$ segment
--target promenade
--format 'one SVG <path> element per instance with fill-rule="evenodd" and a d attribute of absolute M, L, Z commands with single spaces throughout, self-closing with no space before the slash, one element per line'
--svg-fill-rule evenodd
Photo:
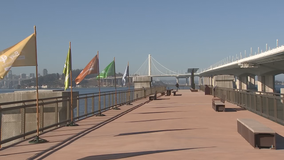
<path fill-rule="evenodd" d="M 208 160 L 212 159 L 217 160 L 251 160 L 255 159 L 262 160 L 282 160 L 284 156 L 284 126 L 278 124 L 246 110 L 242 110 L 237 106 L 226 102 L 227 112 L 216 112 L 212 109 L 211 104 L 212 96 L 205 96 L 203 91 L 195 92 L 191 92 L 188 90 L 181 90 L 177 92 L 177 96 L 162 96 L 155 100 L 147 103 L 148 99 L 143 99 L 132 103 L 134 105 L 122 106 L 120 110 L 112 110 L 105 112 L 106 116 L 100 117 L 94 116 L 78 122 L 80 126 L 74 127 L 63 127 L 46 133 L 40 136 L 50 142 L 42 144 L 30 144 L 26 141 L 22 142 L 11 147 L 0 150 L 0 160 L 37 159 L 43 159 L 58 160 L 62 159 L 75 160 L 103 160 L 114 159 L 149 160 Z M 277 149 L 254 149 L 237 131 L 237 118 L 251 118 L 256 120 L 276 131 L 280 135 L 277 140 Z"/>

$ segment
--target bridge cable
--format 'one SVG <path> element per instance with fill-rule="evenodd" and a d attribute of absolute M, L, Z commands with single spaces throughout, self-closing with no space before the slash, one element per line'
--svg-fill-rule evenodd
<path fill-rule="evenodd" d="M 135 75 L 143 66 L 147 61 L 148 59 L 147 57 L 146 59 L 140 67 L 134 74 Z"/>
<path fill-rule="evenodd" d="M 174 74 L 178 74 L 178 73 L 167 68 L 161 64 L 156 60 L 152 57 L 151 58 L 161 66 L 167 70 L 174 73 Z"/>

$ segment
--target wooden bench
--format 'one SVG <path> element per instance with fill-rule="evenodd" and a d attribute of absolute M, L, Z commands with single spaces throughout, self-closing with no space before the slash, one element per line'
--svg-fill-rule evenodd
<path fill-rule="evenodd" d="M 172 91 L 173 95 L 176 96 L 176 92 L 178 91 Z"/>
<path fill-rule="evenodd" d="M 250 143 L 254 148 L 276 148 L 276 132 L 269 128 L 264 125 L 253 119 L 237 119 L 237 127 L 238 133 L 242 135 L 242 137 L 246 139 L 246 141 Z"/>
<path fill-rule="evenodd" d="M 156 100 L 157 98 L 157 93 L 156 91 L 154 95 L 150 95 L 149 98 L 149 100 Z"/>

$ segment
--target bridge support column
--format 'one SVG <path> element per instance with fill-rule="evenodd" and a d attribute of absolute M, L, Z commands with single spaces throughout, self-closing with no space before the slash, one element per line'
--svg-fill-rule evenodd
<path fill-rule="evenodd" d="M 218 76 L 214 76 L 214 86 L 222 87 L 227 88 L 233 88 L 234 78 L 234 76 L 232 75 L 216 75 Z"/>
<path fill-rule="evenodd" d="M 189 86 L 189 79 L 190 78 L 186 77 L 186 86 Z"/>
<path fill-rule="evenodd" d="M 194 70 L 192 68 L 190 80 L 191 80 L 191 88 L 194 89 L 195 89 L 194 76 Z"/>
<path fill-rule="evenodd" d="M 247 86 L 249 86 L 247 84 L 248 80 L 248 76 L 237 76 L 236 83 L 236 85 L 237 89 L 246 90 L 247 90 Z"/>
<path fill-rule="evenodd" d="M 275 76 L 273 75 L 259 75 L 258 78 L 258 91 L 265 92 L 274 92 L 275 90 Z"/>
<path fill-rule="evenodd" d="M 248 78 L 248 89 L 255 89 L 255 76 L 253 75 L 249 75 Z"/>

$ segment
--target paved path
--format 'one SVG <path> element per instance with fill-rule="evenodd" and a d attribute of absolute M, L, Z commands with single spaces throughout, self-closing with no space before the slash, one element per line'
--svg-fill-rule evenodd
<path fill-rule="evenodd" d="M 13 159 L 48 159 L 55 160 L 59 159 L 100 160 L 116 159 L 153 160 L 161 159 L 166 160 L 206 160 L 210 159 L 223 160 L 234 159 L 242 160 L 263 159 L 282 160 L 284 156 L 284 138 L 280 136 L 278 140 L 278 150 L 262 149 L 254 149 L 237 131 L 236 118 L 253 118 L 275 130 L 280 135 L 284 135 L 284 127 L 278 124 L 245 110 L 239 110 L 240 108 L 230 103 L 226 103 L 226 108 L 231 108 L 229 112 L 215 112 L 211 107 L 211 100 L 212 96 L 205 96 L 203 92 L 191 92 L 186 90 L 182 90 L 178 92 L 182 96 L 165 96 L 161 97 L 157 100 L 145 104 L 129 112 L 131 108 L 146 101 L 146 99 L 137 101 L 131 106 L 123 106 L 120 111 L 113 110 L 106 112 L 106 117 L 93 117 L 77 122 L 81 126 L 75 127 L 64 127 L 40 136 L 50 141 L 49 143 L 32 145 L 24 142 L 9 148 L 0 151 L 0 160 Z M 108 119 L 111 123 L 100 123 Z M 233 111 L 235 107 L 238 111 Z M 128 113 L 123 115 L 123 111 Z M 111 118 L 117 116 L 117 119 Z"/>

